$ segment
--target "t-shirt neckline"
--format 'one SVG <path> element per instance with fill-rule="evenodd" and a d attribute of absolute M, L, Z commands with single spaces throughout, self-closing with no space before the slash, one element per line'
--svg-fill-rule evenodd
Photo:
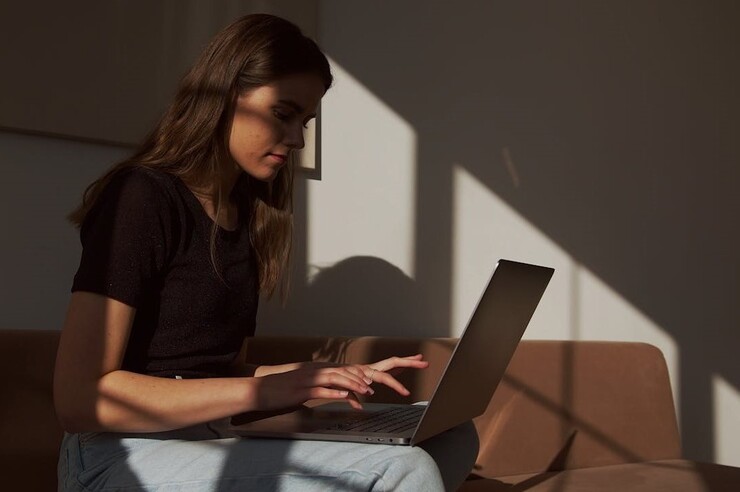
<path fill-rule="evenodd" d="M 234 230 L 225 228 L 213 220 L 208 214 L 200 201 L 195 195 L 193 191 L 189 188 L 179 176 L 173 175 L 178 185 L 183 188 L 188 201 L 190 202 L 190 205 L 198 210 L 201 217 L 211 228 L 215 224 L 218 231 L 220 233 L 228 235 L 236 235 L 241 231 L 242 225 L 242 207 L 238 207 L 237 227 Z"/>

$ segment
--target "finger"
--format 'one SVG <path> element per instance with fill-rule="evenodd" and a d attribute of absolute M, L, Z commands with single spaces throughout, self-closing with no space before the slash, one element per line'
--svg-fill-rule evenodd
<path fill-rule="evenodd" d="M 350 366 L 348 365 L 335 368 L 335 371 L 357 381 L 358 383 L 367 385 L 373 381 L 368 381 L 368 379 L 360 368 L 356 366 Z"/>
<path fill-rule="evenodd" d="M 366 369 L 367 372 L 365 373 L 367 378 L 368 379 L 373 383 L 377 382 L 378 381 L 375 376 L 383 371 L 382 369 L 373 367 L 371 366 L 367 366 Z"/>
<path fill-rule="evenodd" d="M 358 383 L 366 390 L 361 394 L 374 394 L 374 390 L 369 386 L 373 381 L 365 375 L 360 366 L 343 366 L 339 367 L 337 373 L 344 375 Z"/>
<path fill-rule="evenodd" d="M 428 367 L 430 362 L 421 360 L 415 358 L 409 360 L 404 358 L 399 360 L 400 363 L 396 366 L 386 371 L 393 375 L 399 374 L 408 369 L 424 369 Z"/>
<path fill-rule="evenodd" d="M 315 375 L 312 382 L 312 386 L 332 387 L 340 389 L 353 391 L 362 394 L 368 393 L 370 389 L 368 385 L 364 383 L 361 379 L 347 372 L 331 371 L 322 371 Z"/>
<path fill-rule="evenodd" d="M 393 361 L 400 365 L 407 366 L 424 366 L 428 365 L 428 361 L 423 360 L 423 354 L 415 354 L 415 355 L 403 357 L 396 357 Z"/>
<path fill-rule="evenodd" d="M 308 396 L 305 400 L 314 399 L 346 399 L 349 393 L 348 391 L 322 387 L 314 387 L 309 389 Z"/>
<path fill-rule="evenodd" d="M 423 354 L 419 353 L 414 355 L 402 357 L 402 358 L 407 359 L 415 359 L 419 360 L 423 359 Z"/>
<path fill-rule="evenodd" d="M 346 397 L 348 402 L 352 408 L 359 410 L 363 409 L 363 407 L 361 403 L 357 397 L 354 393 L 350 392 Z"/>
<path fill-rule="evenodd" d="M 405 357 L 392 357 L 378 362 L 368 367 L 383 371 L 387 371 L 396 368 L 425 368 L 429 365 L 428 361 L 422 360 L 422 354 L 417 354 L 417 355 Z"/>
<path fill-rule="evenodd" d="M 306 372 L 310 379 L 309 378 L 310 383 L 314 383 L 319 377 L 334 377 L 330 375 L 335 374 L 352 380 L 360 385 L 366 384 L 363 377 L 359 376 L 348 370 L 348 366 L 334 366 L 330 367 L 315 367 Z"/>
<path fill-rule="evenodd" d="M 361 379 L 364 383 L 368 385 L 372 383 L 372 379 L 368 377 L 369 372 L 366 372 L 365 369 L 367 366 L 354 365 L 352 366 L 347 366 L 346 369 L 351 373 Z"/>
<path fill-rule="evenodd" d="M 406 396 L 410 394 L 409 390 L 406 388 L 397 380 L 392 376 L 385 372 L 379 371 L 374 374 L 374 380 L 391 388 L 400 394 Z"/>

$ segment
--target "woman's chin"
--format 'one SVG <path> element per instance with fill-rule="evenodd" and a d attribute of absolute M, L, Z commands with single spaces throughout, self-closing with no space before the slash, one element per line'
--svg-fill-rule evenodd
<path fill-rule="evenodd" d="M 276 177 L 280 169 L 280 168 L 265 167 L 255 170 L 245 171 L 248 175 L 255 179 L 259 181 L 268 182 L 272 182 Z"/>

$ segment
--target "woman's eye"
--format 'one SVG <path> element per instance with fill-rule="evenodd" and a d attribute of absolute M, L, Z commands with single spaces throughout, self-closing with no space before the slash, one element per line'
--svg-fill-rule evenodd
<path fill-rule="evenodd" d="M 287 113 L 282 112 L 278 110 L 273 110 L 273 115 L 278 119 L 282 121 L 288 120 L 289 116 Z"/>

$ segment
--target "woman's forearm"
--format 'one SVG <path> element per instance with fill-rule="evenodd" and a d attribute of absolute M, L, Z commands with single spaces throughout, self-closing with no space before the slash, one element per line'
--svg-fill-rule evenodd
<path fill-rule="evenodd" d="M 130 432 L 153 432 L 170 430 L 231 416 L 243 412 L 258 409 L 254 378 L 171 379 L 148 376 L 117 369 L 105 375 L 95 382 L 78 383 L 57 394 L 56 403 L 58 415 L 63 426 L 68 432 L 97 431 Z"/>

